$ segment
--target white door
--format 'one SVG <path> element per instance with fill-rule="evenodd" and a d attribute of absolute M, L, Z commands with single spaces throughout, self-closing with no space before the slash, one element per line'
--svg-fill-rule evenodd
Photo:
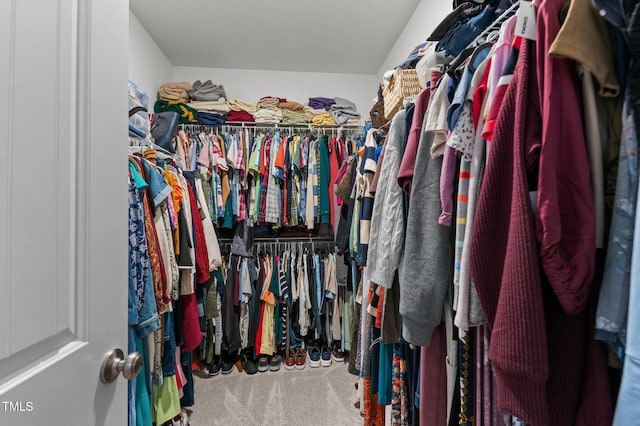
<path fill-rule="evenodd" d="M 127 349 L 127 136 L 128 0 L 1 0 L 0 5 L 0 425 L 127 425 L 127 382 L 121 378 L 109 385 L 102 384 L 98 373 L 106 352 L 114 348 Z"/>

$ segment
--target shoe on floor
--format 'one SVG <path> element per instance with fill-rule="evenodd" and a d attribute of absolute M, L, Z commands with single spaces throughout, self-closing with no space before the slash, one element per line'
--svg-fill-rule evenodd
<path fill-rule="evenodd" d="M 223 361 L 221 365 L 221 370 L 222 374 L 231 374 L 236 366 L 236 360 L 232 359 L 228 359 L 228 360 Z"/>
<path fill-rule="evenodd" d="M 254 358 L 252 353 L 245 352 L 241 355 L 242 365 L 245 372 L 246 373 L 250 375 L 256 374 L 258 371 L 258 364 Z"/>
<path fill-rule="evenodd" d="M 215 357 L 213 361 L 208 365 L 208 375 L 211 376 L 215 376 L 220 374 L 221 368 L 221 363 L 220 358 L 216 357 Z"/>
<path fill-rule="evenodd" d="M 308 348 L 308 352 L 309 366 L 313 368 L 320 367 L 321 365 L 321 353 L 320 349 L 316 346 L 311 346 Z"/>
<path fill-rule="evenodd" d="M 296 368 L 296 354 L 297 349 L 291 349 L 288 356 L 285 357 L 285 364 L 284 366 L 286 370 L 292 370 Z"/>
<path fill-rule="evenodd" d="M 307 352 L 306 350 L 302 348 L 297 348 L 299 349 L 295 349 L 295 368 L 299 370 L 305 369 L 307 356 Z"/>
<path fill-rule="evenodd" d="M 258 371 L 261 372 L 265 372 L 269 370 L 269 357 L 264 355 L 261 355 L 258 359 Z"/>
<path fill-rule="evenodd" d="M 271 358 L 269 368 L 272 371 L 276 371 L 280 370 L 282 363 L 282 356 L 278 354 L 274 354 Z"/>
<path fill-rule="evenodd" d="M 335 346 L 332 352 L 333 358 L 336 362 L 344 362 L 345 358 L 345 354 L 344 352 L 340 350 L 339 346 Z"/>
<path fill-rule="evenodd" d="M 332 360 L 332 355 L 330 349 L 326 346 L 322 346 L 321 351 L 321 366 L 323 367 L 327 367 L 331 366 Z"/>

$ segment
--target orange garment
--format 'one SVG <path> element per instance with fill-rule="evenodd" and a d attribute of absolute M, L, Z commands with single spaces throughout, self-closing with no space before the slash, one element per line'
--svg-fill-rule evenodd
<path fill-rule="evenodd" d="M 364 403 L 364 426 L 383 426 L 385 423 L 385 406 L 378 404 L 378 394 L 371 394 L 371 379 L 366 377 L 363 381 L 364 389 L 363 388 Z"/>
<path fill-rule="evenodd" d="M 265 176 L 266 168 L 266 163 L 267 161 L 265 157 L 266 147 L 268 138 L 265 137 L 264 141 L 261 145 L 260 160 L 260 174 L 261 176 Z"/>
<path fill-rule="evenodd" d="M 166 169 L 164 171 L 164 176 L 166 181 L 172 188 L 171 197 L 174 207 L 177 218 L 180 210 L 183 197 L 183 190 L 177 177 L 174 173 Z M 172 233 L 173 237 L 174 252 L 176 255 L 180 254 L 180 239 L 179 228 L 177 225 L 175 229 Z"/>
<path fill-rule="evenodd" d="M 177 215 L 180 210 L 183 197 L 183 191 L 181 186 L 176 175 L 172 172 L 165 169 L 164 174 L 165 179 L 172 188 L 172 200 L 176 214 Z"/>
<path fill-rule="evenodd" d="M 275 164 L 275 166 L 283 170 L 285 169 L 285 149 L 287 145 L 287 137 L 285 137 L 280 144 L 278 151 L 276 155 Z"/>

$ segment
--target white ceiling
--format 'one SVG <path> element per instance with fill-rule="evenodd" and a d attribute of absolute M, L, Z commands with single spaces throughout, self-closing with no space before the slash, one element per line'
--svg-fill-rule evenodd
<path fill-rule="evenodd" d="M 174 66 L 345 73 L 376 74 L 416 8 L 420 0 L 405 0 L 394 2 L 387 0 L 232 0 L 228 1 L 194 0 L 173 1 L 167 0 L 130 0 L 130 8 Z"/>

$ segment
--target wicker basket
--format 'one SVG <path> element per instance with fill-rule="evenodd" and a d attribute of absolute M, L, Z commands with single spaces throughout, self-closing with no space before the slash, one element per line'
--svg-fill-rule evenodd
<path fill-rule="evenodd" d="M 419 81 L 417 73 L 415 69 L 396 69 L 392 78 L 389 84 L 383 91 L 384 105 L 384 115 L 387 120 L 391 119 L 401 108 L 405 98 L 417 96 L 422 90 Z"/>

